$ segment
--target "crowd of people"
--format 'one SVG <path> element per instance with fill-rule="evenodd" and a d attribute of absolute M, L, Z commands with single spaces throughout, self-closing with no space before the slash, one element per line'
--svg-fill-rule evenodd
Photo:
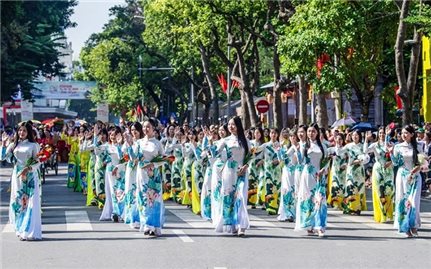
<path fill-rule="evenodd" d="M 58 137 L 66 142 L 69 148 L 67 179 L 67 187 L 86 195 L 86 206 L 98 206 L 101 210 L 100 220 L 125 223 L 149 236 L 160 236 L 165 219 L 164 201 L 170 200 L 189 208 L 194 213 L 211 222 L 217 232 L 227 232 L 242 237 L 250 227 L 248 210 L 258 207 L 277 217 L 279 221 L 295 222 L 295 230 L 304 230 L 307 235 L 325 236 L 328 206 L 341 210 L 345 214 L 358 215 L 367 208 L 366 199 L 366 186 L 372 187 L 374 220 L 379 223 L 393 222 L 398 232 L 408 237 L 417 237 L 420 224 L 420 205 L 421 191 L 428 189 L 428 159 L 431 153 L 431 125 L 426 124 L 423 128 L 408 126 L 397 128 L 392 124 L 386 127 L 380 127 L 376 133 L 345 129 L 324 130 L 316 124 L 296 126 L 279 131 L 275 128 L 265 129 L 258 127 L 245 130 L 239 117 L 234 117 L 225 125 L 214 125 L 191 128 L 187 123 L 180 125 L 174 123 L 165 126 L 153 119 L 137 122 L 123 123 L 118 126 L 98 121 L 93 125 L 85 124 L 78 126 L 72 121 L 65 125 Z M 38 240 L 42 239 L 41 224 L 41 190 L 38 155 L 40 150 L 39 143 L 52 143 L 53 133 L 47 126 L 40 133 L 29 121 L 19 125 L 13 137 L 5 131 L 2 135 L 0 160 L 7 160 L 14 164 L 11 180 L 11 192 L 9 218 L 21 240 Z"/>

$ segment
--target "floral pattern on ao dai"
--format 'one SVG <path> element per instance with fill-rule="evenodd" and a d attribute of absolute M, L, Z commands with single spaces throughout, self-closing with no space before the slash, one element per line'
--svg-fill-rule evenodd
<path fill-rule="evenodd" d="M 411 144 L 404 142 L 394 146 L 392 157 L 393 164 L 399 166 L 397 173 L 395 183 L 396 181 L 395 194 L 395 215 L 394 226 L 401 232 L 405 233 L 410 231 L 410 229 L 419 228 L 421 224 L 420 215 L 420 200 L 422 181 L 420 173 L 414 174 L 412 181 L 409 181 L 409 175 L 415 166 L 413 162 L 413 148 Z M 418 146 L 418 152 L 422 153 L 422 148 Z"/>
<path fill-rule="evenodd" d="M 298 197 L 296 209 L 296 217 L 295 230 L 299 230 L 306 229 L 310 230 L 314 229 L 319 230 L 325 230 L 326 226 L 327 218 L 326 189 L 326 175 L 324 173 L 318 177 L 317 174 L 321 169 L 327 170 L 328 163 L 322 165 L 322 160 L 326 159 L 327 152 L 326 148 L 323 144 L 324 152 L 323 154 L 317 143 L 311 142 L 306 154 L 302 153 L 305 158 L 305 163 L 301 177 L 298 193 Z"/>
<path fill-rule="evenodd" d="M 278 215 L 277 219 L 283 221 L 289 219 L 294 219 L 296 214 L 295 201 L 295 191 L 294 180 L 296 168 L 297 161 L 295 151 L 296 153 L 296 147 L 292 146 L 288 149 L 284 145 L 279 152 L 279 160 L 283 163 L 281 179 L 280 202 L 280 206 L 278 211 L 279 217 Z"/>
<path fill-rule="evenodd" d="M 345 213 L 349 213 L 360 214 L 360 211 L 367 210 L 365 188 L 365 170 L 364 165 L 369 162 L 369 157 L 366 153 L 364 155 L 363 146 L 361 143 L 356 144 L 352 142 L 348 144 L 343 148 L 346 150 L 348 158 L 348 163 L 346 173 L 346 196 L 344 210 Z M 354 164 L 355 161 L 360 161 L 360 164 Z"/>
<path fill-rule="evenodd" d="M 7 160 L 14 164 L 11 183 L 11 192 L 9 210 L 9 223 L 13 225 L 16 231 L 16 235 L 24 239 L 29 239 L 38 240 L 42 239 L 41 220 L 41 209 L 39 171 L 39 163 L 32 165 L 30 170 L 24 175 L 20 175 L 22 171 L 26 166 L 28 160 L 31 158 L 37 159 L 37 154 L 39 151 L 39 145 L 36 143 L 31 143 L 27 139 L 18 143 L 14 149 L 14 144 L 11 144 L 7 147 L 1 147 L 0 156 L 0 160 Z"/>
<path fill-rule="evenodd" d="M 386 163 L 391 160 L 389 157 L 384 143 L 375 142 L 368 147 L 366 143 L 364 147 L 368 153 L 373 152 L 375 157 L 375 162 L 373 166 L 372 175 L 372 192 L 374 216 L 374 220 L 377 222 L 382 223 L 393 219 L 394 203 L 394 173 L 392 165 L 386 168 L 385 167 Z"/>
<path fill-rule="evenodd" d="M 245 155 L 244 147 L 240 146 L 238 138 L 232 135 L 222 140 L 221 140 L 217 147 L 216 152 L 212 154 L 215 156 L 222 151 L 225 151 L 226 158 L 223 161 L 223 167 L 221 170 L 221 177 L 217 181 L 216 185 L 212 194 L 214 203 L 210 206 L 214 207 L 212 219 L 216 232 L 235 232 L 242 228 L 244 230 L 249 228 L 249 218 L 247 210 L 247 201 L 248 183 L 247 174 L 238 177 L 238 169 L 242 167 Z"/>
<path fill-rule="evenodd" d="M 142 156 L 139 152 L 139 144 L 136 140 L 132 145 L 127 147 L 127 153 L 129 156 L 129 160 L 127 163 L 125 173 L 125 185 L 124 189 L 125 195 L 124 218 L 124 222 L 134 228 L 140 227 L 140 221 L 138 208 L 137 203 L 137 182 L 136 184 L 138 162 Z"/>
<path fill-rule="evenodd" d="M 137 175 L 137 185 L 138 207 L 140 218 L 140 230 L 146 232 L 151 231 L 158 235 L 161 235 L 161 231 L 164 221 L 164 206 L 162 197 L 163 193 L 162 184 L 162 178 L 160 170 L 160 163 L 154 163 L 154 168 L 150 165 L 148 166 L 155 157 L 162 156 L 164 153 L 161 143 L 156 138 L 147 139 L 145 138 L 138 141 L 139 145 L 140 153 L 143 157 L 139 163 L 139 167 Z"/>

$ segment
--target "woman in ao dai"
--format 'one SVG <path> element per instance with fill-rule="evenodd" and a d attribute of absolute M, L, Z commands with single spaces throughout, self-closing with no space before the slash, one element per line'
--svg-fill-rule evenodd
<path fill-rule="evenodd" d="M 122 142 L 121 130 L 119 127 L 115 127 L 115 129 L 111 130 L 109 134 L 109 143 L 98 149 L 98 151 L 105 151 L 108 156 L 106 164 L 105 181 L 105 192 L 106 198 L 103 210 L 99 220 L 113 220 L 117 222 L 122 212 L 114 212 L 114 200 L 116 200 L 114 188 L 117 180 L 118 165 L 122 154 L 121 151 Z"/>
<path fill-rule="evenodd" d="M 328 179 L 328 194 L 327 203 L 331 206 L 339 210 L 343 210 L 345 194 L 346 169 L 347 167 L 347 157 L 346 152 L 344 148 L 344 135 L 341 133 L 337 133 L 335 136 L 335 146 L 328 148 L 328 153 L 332 159 L 332 163 Z"/>
<path fill-rule="evenodd" d="M 226 151 L 226 159 L 224 159 L 224 165 L 221 171 L 221 178 L 217 179 L 217 184 L 212 192 L 214 204 L 214 214 L 212 217 L 216 232 L 229 232 L 241 236 L 245 236 L 245 230 L 249 228 L 249 218 L 247 210 L 247 200 L 248 184 L 247 175 L 248 165 L 243 163 L 245 157 L 249 152 L 249 144 L 245 137 L 241 121 L 239 117 L 234 117 L 229 121 L 228 126 L 231 136 L 224 139 L 218 144 L 216 151 L 218 153 Z"/>
<path fill-rule="evenodd" d="M 102 128 L 99 133 L 99 126 L 95 124 L 94 131 L 94 143 L 93 141 L 94 146 L 95 160 L 94 173 L 95 189 L 93 190 L 100 209 L 102 209 L 105 202 L 105 178 L 106 166 L 109 161 L 109 155 L 105 149 L 108 145 L 108 138 L 109 134 L 105 128 Z"/>
<path fill-rule="evenodd" d="M 220 139 L 216 141 L 215 140 L 210 148 L 211 153 L 210 157 L 214 162 L 212 168 L 210 179 L 210 205 L 205 205 L 205 207 L 211 206 L 210 207 L 211 212 L 210 215 L 214 224 L 214 219 L 220 219 L 220 212 L 222 212 L 222 204 L 220 200 L 220 194 L 222 183 L 222 173 L 224 169 L 225 161 L 227 158 L 227 153 L 225 150 L 217 151 L 217 148 L 221 148 L 221 144 L 223 143 L 224 139 L 230 135 L 227 125 L 222 125 L 224 126 L 220 126 L 218 132 Z M 217 192 L 217 195 L 214 194 Z"/>
<path fill-rule="evenodd" d="M 178 203 L 181 203 L 181 191 L 182 191 L 181 187 L 182 175 L 183 161 L 182 146 L 181 141 L 184 134 L 182 129 L 178 128 L 175 132 L 174 138 L 171 143 L 166 145 L 165 150 L 166 154 L 171 154 L 176 158 L 172 164 L 171 169 L 171 194 L 172 200 Z"/>
<path fill-rule="evenodd" d="M 183 144 L 183 157 L 184 163 L 183 161 L 182 180 L 182 192 L 181 196 L 183 205 L 192 206 L 192 171 L 193 163 L 195 159 L 195 151 L 194 153 L 195 148 L 194 143 L 196 143 L 197 137 L 197 133 L 193 130 L 189 130 L 187 136 L 188 142 Z"/>
<path fill-rule="evenodd" d="M 293 222 L 295 218 L 296 211 L 295 204 L 295 189 L 294 180 L 296 168 L 297 160 L 297 156 L 296 152 L 298 149 L 299 144 L 297 135 L 295 129 L 289 133 L 290 147 L 288 143 L 284 145 L 280 148 L 279 155 L 280 161 L 282 161 L 283 165 L 281 177 L 280 202 L 280 206 L 278 212 L 279 216 L 276 218 L 280 221 L 286 221 Z"/>
<path fill-rule="evenodd" d="M 265 188 L 264 183 L 265 183 L 263 175 L 263 151 L 259 152 L 255 152 L 253 160 L 249 164 L 248 178 L 249 182 L 248 203 L 253 209 L 257 205 L 262 205 L 265 200 Z M 250 141 L 251 147 L 255 150 L 263 144 L 264 144 L 263 130 L 261 127 L 257 127 L 254 131 L 254 140 Z"/>
<path fill-rule="evenodd" d="M 420 217 L 420 199 L 422 183 L 420 172 L 422 163 L 420 163 L 419 154 L 422 153 L 422 147 L 418 147 L 415 131 L 414 127 L 409 125 L 402 129 L 402 138 L 405 141 L 394 146 L 392 156 L 393 163 L 399 167 L 396 176 L 395 209 L 396 207 L 394 225 L 398 230 L 398 232 L 403 233 L 408 237 L 418 237 L 418 231 L 417 231 L 421 224 Z"/>
<path fill-rule="evenodd" d="M 279 165 L 280 162 L 278 158 L 278 151 L 280 148 L 280 144 L 278 141 L 279 131 L 276 129 L 270 129 L 270 139 L 271 140 L 259 147 L 259 151 L 263 151 L 264 161 L 264 178 L 266 190 L 265 191 L 265 207 L 268 214 L 273 215 L 277 214 L 279 205 L 279 200 L 280 186 L 281 184 L 280 179 L 281 173 L 281 169 Z"/>
<path fill-rule="evenodd" d="M 201 202 L 201 217 L 207 220 L 211 220 L 211 181 L 213 169 L 214 162 L 217 159 L 209 154 L 205 153 L 207 156 L 207 160 L 205 166 L 204 180 L 202 185 L 201 198 L 200 196 Z M 216 129 L 212 131 L 204 128 L 205 136 L 204 140 L 207 140 L 211 144 L 212 141 L 218 141 L 219 137 Z M 211 145 L 208 145 L 208 148 L 205 149 L 207 153 Z"/>
<path fill-rule="evenodd" d="M 325 232 L 327 217 L 326 190 L 326 175 L 329 162 L 327 158 L 327 148 L 320 142 L 319 129 L 317 124 L 312 124 L 307 130 L 308 141 L 303 150 L 302 156 L 304 156 L 305 162 L 299 185 L 297 206 L 296 207 L 296 214 L 297 218 L 295 226 L 295 230 L 307 229 L 308 235 L 313 235 L 316 231 L 320 237 L 323 237 Z"/>
<path fill-rule="evenodd" d="M 126 135 L 126 142 L 123 147 L 123 151 L 126 151 L 129 157 L 129 161 L 127 162 L 125 174 L 125 190 L 124 188 L 125 196 L 124 219 L 125 223 L 130 225 L 130 227 L 135 228 L 140 228 L 140 222 L 138 209 L 137 204 L 137 196 L 136 192 L 137 188 L 136 182 L 137 172 L 137 166 L 138 162 L 141 157 L 139 147 L 139 140 L 143 138 L 144 134 L 142 129 L 142 125 L 138 122 L 134 122 L 130 127 L 130 131 L 131 135 Z"/>
<path fill-rule="evenodd" d="M 154 120 L 151 119 L 144 122 L 143 129 L 145 136 L 143 139 L 139 140 L 139 150 L 142 157 L 139 163 L 139 168 L 137 174 L 137 185 L 138 207 L 140 218 L 140 230 L 144 232 L 145 235 L 156 236 L 160 236 L 162 227 L 164 222 L 164 206 L 162 196 L 163 192 L 162 185 L 162 179 L 160 170 L 160 166 L 164 163 L 151 162 L 155 157 L 159 157 L 164 154 L 164 150 L 159 140 L 154 137 L 155 131 L 154 131 L 157 125 Z"/>
<path fill-rule="evenodd" d="M 14 164 L 12 175 L 10 203 L 9 208 L 9 223 L 13 225 L 17 236 L 22 240 L 42 240 L 41 219 L 41 209 L 40 190 L 39 173 L 38 169 L 40 164 L 37 160 L 37 155 L 40 149 L 33 136 L 32 128 L 29 123 L 22 123 L 19 127 L 13 143 L 5 132 L 2 136 L 2 142 L 0 154 L 0 161 L 7 160 Z M 29 162 L 32 158 L 35 162 Z"/>
<path fill-rule="evenodd" d="M 393 219 L 394 203 L 393 204 L 394 192 L 394 175 L 393 166 L 389 154 L 385 137 L 385 131 L 384 127 L 380 127 L 378 133 L 378 141 L 368 146 L 368 135 L 364 144 L 364 151 L 367 153 L 373 153 L 375 157 L 375 161 L 372 172 L 372 194 L 373 202 L 374 220 L 377 222 L 382 223 Z"/>
<path fill-rule="evenodd" d="M 367 210 L 365 188 L 365 170 L 364 165 L 368 163 L 369 159 L 368 154 L 364 154 L 363 144 L 361 143 L 362 137 L 361 133 L 358 131 L 354 131 L 351 135 L 353 142 L 348 144 L 343 148 L 346 150 L 348 158 L 348 163 L 346 173 L 346 196 L 345 200 L 344 213 L 347 213 L 355 215 L 359 215 L 362 210 Z"/>
<path fill-rule="evenodd" d="M 294 179 L 295 193 L 295 198 L 297 201 L 297 195 L 299 190 L 301 175 L 302 174 L 305 163 L 305 159 L 303 155 L 304 149 L 307 143 L 307 126 L 303 125 L 300 125 L 297 130 L 297 134 L 299 141 L 298 150 L 297 148 L 296 155 L 297 162 L 296 166 Z"/>

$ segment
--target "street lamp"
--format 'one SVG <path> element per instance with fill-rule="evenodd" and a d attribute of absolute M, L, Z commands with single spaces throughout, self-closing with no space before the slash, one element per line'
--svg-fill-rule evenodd
<path fill-rule="evenodd" d="M 190 102 L 188 105 L 188 110 L 190 110 L 191 111 L 190 116 L 190 121 L 191 123 L 193 119 L 196 119 L 196 116 L 194 108 L 195 106 L 195 97 L 194 99 L 195 94 L 194 83 L 193 84 L 194 78 L 194 71 L 193 67 L 190 67 L 189 69 L 191 73 L 191 77 L 190 96 Z M 140 81 L 142 77 L 142 71 L 171 71 L 176 69 L 172 67 L 161 67 L 153 66 L 149 68 L 143 68 L 142 65 L 142 58 L 140 54 L 139 57 L 139 66 L 138 68 Z M 143 95 L 142 102 L 142 106 L 144 106 L 144 97 Z"/>

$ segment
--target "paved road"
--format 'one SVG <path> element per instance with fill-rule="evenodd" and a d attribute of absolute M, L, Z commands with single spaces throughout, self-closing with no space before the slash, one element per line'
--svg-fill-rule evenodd
<path fill-rule="evenodd" d="M 391 224 L 377 224 L 372 221 L 372 211 L 366 211 L 360 216 L 347 216 L 331 210 L 328 219 L 327 237 L 322 239 L 293 231 L 293 223 L 277 222 L 275 218 L 258 209 L 249 209 L 252 225 L 245 238 L 215 234 L 210 224 L 183 207 L 170 202 L 166 203 L 166 222 L 162 237 L 153 239 L 144 237 L 143 233 L 130 229 L 126 224 L 98 221 L 101 211 L 94 207 L 84 207 L 85 196 L 66 188 L 65 167 L 63 166 L 58 177 L 49 175 L 43 189 L 43 240 L 38 242 L 21 242 L 16 238 L 10 225 L 6 225 L 9 196 L 7 192 L 10 168 L 0 168 L 0 229 L 2 241 L 1 246 L 1 268 L 332 268 L 431 268 L 431 201 L 422 200 L 422 226 L 419 239 L 407 239 L 397 234 Z"/>

